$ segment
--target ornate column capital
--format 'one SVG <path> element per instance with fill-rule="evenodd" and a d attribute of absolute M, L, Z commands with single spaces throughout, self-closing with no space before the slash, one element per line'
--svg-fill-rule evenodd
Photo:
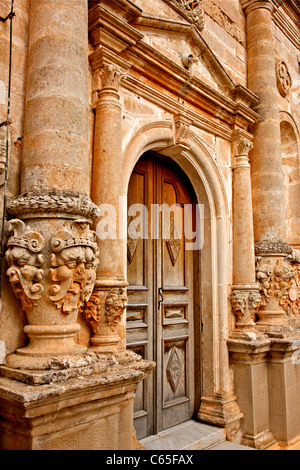
<path fill-rule="evenodd" d="M 242 136 L 239 136 L 235 143 L 236 145 L 236 152 L 234 169 L 241 168 L 243 167 L 250 168 L 249 159 L 249 154 L 253 147 L 253 142 L 249 139 Z"/>

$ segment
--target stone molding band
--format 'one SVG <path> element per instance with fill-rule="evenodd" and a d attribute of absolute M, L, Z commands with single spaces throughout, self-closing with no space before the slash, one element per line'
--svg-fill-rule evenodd
<path fill-rule="evenodd" d="M 19 196 L 8 204 L 8 213 L 13 216 L 21 218 L 41 217 L 41 215 L 48 216 L 52 213 L 56 213 L 71 216 L 77 216 L 85 217 L 92 220 L 97 218 L 100 214 L 99 208 L 93 203 L 89 197 L 83 194 L 60 191 L 50 191 L 46 192 L 33 192 L 24 194 Z"/>
<path fill-rule="evenodd" d="M 293 253 L 293 249 L 289 244 L 282 242 L 281 242 L 262 241 L 255 244 L 255 253 L 256 255 L 265 254 L 290 255 L 294 254 Z"/>

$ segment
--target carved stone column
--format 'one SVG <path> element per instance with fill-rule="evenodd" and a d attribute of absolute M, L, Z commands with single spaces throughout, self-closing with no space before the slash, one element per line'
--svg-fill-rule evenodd
<path fill-rule="evenodd" d="M 252 190 L 253 196 L 254 226 L 257 260 L 257 279 L 264 302 L 262 310 L 258 313 L 259 319 L 257 325 L 265 330 L 278 329 L 286 317 L 283 307 L 283 299 L 286 295 L 293 276 L 290 263 L 291 248 L 286 243 L 286 223 L 284 185 L 282 166 L 280 126 L 278 103 L 278 93 L 276 77 L 276 65 L 274 47 L 274 34 L 272 16 L 275 6 L 271 0 L 241 0 L 247 19 L 248 69 L 248 87 L 261 99 L 256 109 L 260 117 L 253 127 L 253 149 L 251 155 Z"/>
<path fill-rule="evenodd" d="M 27 316 L 25 331 L 29 338 L 29 344 L 7 358 L 7 366 L 12 368 L 33 369 L 47 369 L 56 356 L 56 363 L 64 363 L 67 357 L 71 363 L 82 362 L 81 356 L 86 349 L 76 344 L 75 338 L 80 328 L 77 319 L 79 309 L 89 298 L 93 290 L 98 262 L 98 250 L 95 233 L 89 228 L 99 209 L 89 200 L 88 103 L 88 49 L 87 26 L 87 1 L 81 0 L 76 2 L 35 0 L 31 2 L 26 110 L 21 180 L 22 195 L 9 203 L 8 212 L 13 218 L 8 225 L 8 239 L 6 257 L 8 268 L 7 273 L 13 290 Z"/>
<path fill-rule="evenodd" d="M 231 298 L 232 307 L 237 318 L 236 327 L 238 331 L 253 330 L 255 317 L 261 302 L 261 298 L 258 284 L 256 283 L 254 241 L 252 201 L 251 179 L 249 159 L 248 155 L 253 146 L 251 141 L 238 135 L 236 144 L 237 154 L 235 160 L 233 179 L 233 205 L 234 209 L 233 250 L 233 284 Z"/>
<path fill-rule="evenodd" d="M 100 317 L 91 341 L 93 351 L 100 352 L 114 351 L 119 348 L 125 348 L 125 317 L 123 320 L 123 314 L 127 305 L 126 296 L 127 283 L 125 279 L 124 263 L 126 259 L 127 245 L 126 225 L 127 221 L 127 202 L 126 195 L 122 194 L 122 110 L 118 90 L 129 64 L 117 57 L 113 57 L 118 65 L 111 61 L 111 56 L 102 51 L 94 57 L 94 82 L 96 86 L 94 151 L 94 158 L 92 188 L 92 198 L 99 208 L 101 215 L 97 220 L 95 225 L 99 240 L 100 263 L 95 286 L 95 292 L 100 303 Z"/>

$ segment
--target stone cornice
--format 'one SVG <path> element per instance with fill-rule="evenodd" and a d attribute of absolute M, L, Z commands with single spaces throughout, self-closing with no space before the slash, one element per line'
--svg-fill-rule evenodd
<path fill-rule="evenodd" d="M 286 5 L 282 5 L 282 7 L 275 9 L 273 16 L 274 22 L 279 29 L 284 33 L 293 45 L 299 49 L 300 47 L 300 31 L 295 26 L 294 22 L 295 18 L 289 14 L 290 12 Z M 300 15 L 298 19 L 298 25 L 300 22 Z M 287 17 L 288 14 L 288 19 Z"/>

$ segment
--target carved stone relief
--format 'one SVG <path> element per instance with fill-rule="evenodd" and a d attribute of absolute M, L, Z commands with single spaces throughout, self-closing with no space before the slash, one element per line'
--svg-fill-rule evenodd
<path fill-rule="evenodd" d="M 115 330 L 127 306 L 127 294 L 125 288 L 113 288 L 108 294 L 106 298 L 105 305 L 105 311 L 106 321 L 113 331 Z"/>
<path fill-rule="evenodd" d="M 101 297 L 97 292 L 93 292 L 90 298 L 84 305 L 82 308 L 82 313 L 85 318 L 92 327 L 94 335 L 95 334 L 97 334 L 100 328 L 100 324 L 102 316 L 101 313 Z"/>
<path fill-rule="evenodd" d="M 164 0 L 169 4 L 173 6 L 191 21 L 197 25 L 201 31 L 204 27 L 204 13 L 202 4 L 202 0 Z"/>
<path fill-rule="evenodd" d="M 6 272 L 13 290 L 17 298 L 21 300 L 23 311 L 29 311 L 41 297 L 44 291 L 44 287 L 41 283 L 45 274 L 43 267 L 45 261 L 44 257 L 41 253 L 45 245 L 44 237 L 39 233 L 31 230 L 23 221 L 15 219 L 9 222 L 8 227 L 8 231 L 13 231 L 13 236 L 10 237 L 7 243 L 8 248 L 5 254 L 5 258 L 10 268 Z"/>
<path fill-rule="evenodd" d="M 175 144 L 178 145 L 188 145 L 188 139 L 190 135 L 191 131 L 191 127 L 192 121 L 181 114 L 178 114 L 174 116 L 175 126 L 174 133 L 175 131 Z"/>
<path fill-rule="evenodd" d="M 23 218 L 31 214 L 44 213 L 48 214 L 53 213 L 61 213 L 94 219 L 100 215 L 99 209 L 86 195 L 54 191 L 48 192 L 39 192 L 29 193 L 20 196 L 11 202 L 8 207 L 8 212 L 14 216 L 21 216 Z"/>
<path fill-rule="evenodd" d="M 61 309 L 62 313 L 67 314 L 75 310 L 88 301 L 93 291 L 94 285 L 96 278 L 96 272 L 99 262 L 98 257 L 98 250 L 95 232 L 91 231 L 87 222 L 83 220 L 77 220 L 73 222 L 65 222 L 57 231 L 52 238 L 51 245 L 53 252 L 50 259 L 53 268 L 50 271 L 50 278 L 56 283 L 52 287 L 50 297 L 58 309 Z"/>
<path fill-rule="evenodd" d="M 260 288 L 260 292 L 262 296 L 262 308 L 258 315 L 272 318 L 276 318 L 284 317 L 287 312 L 291 312 L 295 309 L 299 293 L 296 267 L 293 263 L 293 250 L 287 243 L 278 243 L 264 242 L 256 245 L 256 275 Z"/>
<path fill-rule="evenodd" d="M 276 69 L 277 83 L 280 94 L 285 97 L 288 93 L 291 87 L 292 83 L 291 77 L 286 64 L 284 61 L 278 61 L 276 65 Z"/>
<path fill-rule="evenodd" d="M 254 326 L 255 318 L 261 304 L 262 300 L 261 296 L 259 292 L 255 290 L 244 290 L 233 290 L 230 298 L 231 302 L 232 308 L 237 318 L 237 322 L 236 326 L 239 327 L 241 326 L 244 327 Z"/>

